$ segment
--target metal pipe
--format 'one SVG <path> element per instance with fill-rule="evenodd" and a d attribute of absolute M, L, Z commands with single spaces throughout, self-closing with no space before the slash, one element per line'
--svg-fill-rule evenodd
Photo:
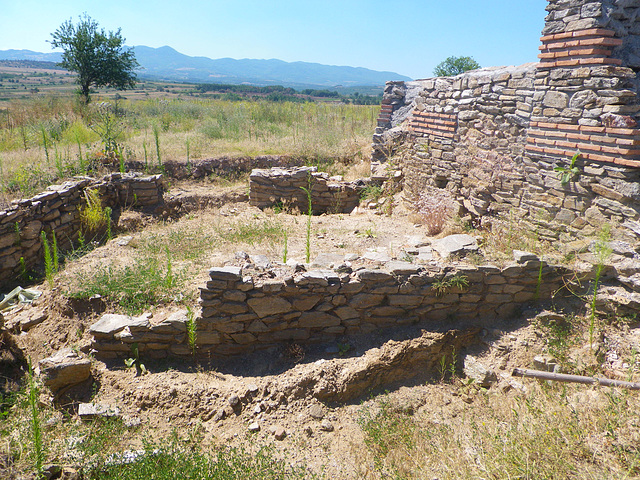
<path fill-rule="evenodd" d="M 512 376 L 518 376 L 548 380 L 569 383 L 574 383 L 589 384 L 625 388 L 633 390 L 640 390 L 640 383 L 636 382 L 630 382 L 611 379 L 564 374 L 542 371 L 515 368 L 512 373 Z"/>

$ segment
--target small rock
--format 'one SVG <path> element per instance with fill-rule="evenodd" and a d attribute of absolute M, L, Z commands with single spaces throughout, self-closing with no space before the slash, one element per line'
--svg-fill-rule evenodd
<path fill-rule="evenodd" d="M 308 413 L 312 418 L 320 420 L 320 419 L 324 418 L 324 410 L 322 406 L 317 404 L 315 404 L 310 408 Z"/>
<path fill-rule="evenodd" d="M 238 396 L 236 395 L 232 395 L 228 400 L 229 405 L 233 408 L 235 409 L 236 408 L 240 405 L 240 400 Z"/>
<path fill-rule="evenodd" d="M 286 436 L 287 435 L 286 431 L 283 427 L 279 426 L 271 426 L 269 430 L 274 436 L 277 440 L 283 440 Z"/>
<path fill-rule="evenodd" d="M 78 406 L 78 414 L 80 418 L 84 419 L 88 419 L 96 417 L 115 417 L 119 416 L 120 412 L 117 407 L 111 407 L 99 404 L 91 403 L 80 403 Z"/>
<path fill-rule="evenodd" d="M 213 417 L 214 422 L 218 422 L 224 419 L 226 414 L 224 409 L 222 410 L 217 411 Z"/>
<path fill-rule="evenodd" d="M 533 367 L 538 370 L 550 372 L 559 372 L 559 366 L 557 360 L 553 356 L 549 355 L 536 355 L 533 360 Z"/>
<path fill-rule="evenodd" d="M 131 236 L 122 236 L 124 237 L 120 237 L 115 240 L 116 245 L 124 247 L 125 246 L 129 245 L 129 244 L 133 239 L 133 237 Z"/>
<path fill-rule="evenodd" d="M 256 432 L 260 431 L 260 426 L 258 422 L 254 422 L 249 425 L 248 430 L 251 432 Z"/>
<path fill-rule="evenodd" d="M 140 418 L 139 417 L 135 417 L 125 416 L 123 419 L 124 425 L 129 428 L 134 427 L 140 426 L 142 422 Z"/>
<path fill-rule="evenodd" d="M 531 261 L 538 260 L 538 256 L 536 254 L 529 252 L 517 250 L 513 250 L 513 257 L 515 262 L 519 264 L 523 264 L 529 261 Z"/>
<path fill-rule="evenodd" d="M 466 355 L 464 362 L 464 372 L 466 376 L 474 380 L 480 386 L 487 388 L 497 381 L 496 374 L 490 369 L 481 363 L 474 357 L 470 355 Z"/>
<path fill-rule="evenodd" d="M 322 421 L 320 427 L 321 430 L 326 432 L 330 432 L 334 431 L 334 427 L 332 423 L 328 420 L 326 420 L 326 419 Z"/>

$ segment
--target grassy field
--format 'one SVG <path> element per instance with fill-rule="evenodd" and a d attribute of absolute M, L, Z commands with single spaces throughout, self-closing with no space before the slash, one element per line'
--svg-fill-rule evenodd
<path fill-rule="evenodd" d="M 264 154 L 290 155 L 303 158 L 310 162 L 341 160 L 345 162 L 366 158 L 379 107 L 328 102 L 279 102 L 258 98 L 229 100 L 187 94 L 186 86 L 156 85 L 151 95 L 146 84 L 141 84 L 140 89 L 126 93 L 126 98 L 112 92 L 95 94 L 90 106 L 81 105 L 72 93 L 72 85 L 62 78 L 63 85 L 55 86 L 57 74 L 41 73 L 52 77 L 38 77 L 38 71 L 21 79 L 23 89 L 27 87 L 26 79 L 46 78 L 52 85 L 36 87 L 40 90 L 0 103 L 0 193 L 5 199 L 31 195 L 48 184 L 73 175 L 84 174 L 95 168 L 99 159 L 112 158 L 122 165 L 131 160 L 144 161 L 149 171 L 162 170 L 162 163 L 168 160 L 187 161 L 222 156 L 252 156 Z M 2 88 L 13 84 L 3 77 Z"/>

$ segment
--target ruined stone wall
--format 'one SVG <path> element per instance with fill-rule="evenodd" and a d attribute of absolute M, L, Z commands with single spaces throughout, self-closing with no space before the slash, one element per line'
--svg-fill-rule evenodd
<path fill-rule="evenodd" d="M 318 172 L 316 167 L 301 167 L 285 168 L 276 167 L 269 169 L 253 169 L 250 176 L 250 204 L 260 208 L 264 208 L 277 206 L 289 210 L 296 210 L 303 213 L 308 212 L 309 200 L 305 189 L 310 191 L 313 214 L 332 213 L 350 213 L 359 203 L 361 190 L 365 187 L 363 182 L 348 182 L 342 181 L 341 177 L 330 177 L 326 172 Z"/>
<path fill-rule="evenodd" d="M 405 185 L 408 195 L 418 195 L 428 187 L 445 188 L 453 193 L 473 217 L 480 218 L 502 212 L 509 212 L 532 222 L 542 238 L 553 240 L 593 234 L 605 223 L 626 226 L 616 232 L 633 240 L 639 230 L 640 204 L 640 130 L 637 125 L 639 111 L 637 70 L 639 66 L 637 17 L 640 9 L 634 2 L 618 1 L 550 0 L 538 63 L 515 67 L 481 69 L 450 78 L 440 78 L 387 84 L 374 140 L 372 161 L 398 163 L 405 173 Z M 570 159 L 579 151 L 577 170 L 565 177 L 556 168 L 570 169 Z"/>
<path fill-rule="evenodd" d="M 146 206 L 158 204 L 162 201 L 162 175 L 157 175 L 145 177 L 115 173 L 98 180 L 87 178 L 66 182 L 61 185 L 52 185 L 43 192 L 31 198 L 14 201 L 11 207 L 0 212 L 0 287 L 18 283 L 22 268 L 20 258 L 24 260 L 24 268 L 31 270 L 41 265 L 43 261 L 43 248 L 40 236 L 43 230 L 51 243 L 51 232 L 55 232 L 59 253 L 70 250 L 77 241 L 81 226 L 80 211 L 86 204 L 85 189 L 96 189 L 104 207 L 108 206 L 114 209 L 126 206 Z"/>
<path fill-rule="evenodd" d="M 427 326 L 450 319 L 487 319 L 511 316 L 528 301 L 549 299 L 572 274 L 564 268 L 542 264 L 536 256 L 520 252 L 514 255 L 515 261 L 503 268 L 492 266 L 458 266 L 455 271 L 432 265 L 428 266 L 396 261 L 389 262 L 380 269 L 362 268 L 350 273 L 326 269 L 298 271 L 282 265 L 261 273 L 232 266 L 210 269 L 208 282 L 201 289 L 200 303 L 202 310 L 197 322 L 197 353 L 203 356 L 239 354 L 280 345 L 287 342 L 307 343 L 336 340 L 345 335 L 363 334 L 400 325 L 419 324 Z M 132 342 L 137 344 L 141 355 L 154 358 L 176 355 L 188 356 L 192 354 L 185 334 L 187 318 L 183 312 L 164 319 L 120 317 L 116 322 L 111 316 L 91 327 L 94 353 L 99 357 L 112 358 L 129 356 Z M 469 285 L 438 289 L 438 283 L 455 275 L 465 278 Z"/>

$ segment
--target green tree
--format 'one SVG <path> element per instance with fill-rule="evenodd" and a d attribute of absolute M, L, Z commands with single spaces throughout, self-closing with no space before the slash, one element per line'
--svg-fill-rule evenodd
<path fill-rule="evenodd" d="M 106 86 L 121 89 L 134 88 L 137 79 L 134 71 L 139 65 L 131 48 L 124 48 L 125 39 L 121 36 L 120 29 L 115 32 L 106 32 L 98 27 L 98 23 L 85 14 L 79 17 L 79 24 L 74 24 L 71 20 L 65 21 L 52 35 L 51 47 L 64 49 L 61 66 L 78 74 L 77 82 L 80 87 L 80 93 L 85 103 L 89 102 L 90 88 Z"/>
<path fill-rule="evenodd" d="M 477 69 L 482 67 L 473 58 L 468 56 L 460 57 L 451 56 L 436 66 L 433 74 L 439 77 L 446 76 L 454 76 L 465 72 L 471 70 Z"/>

